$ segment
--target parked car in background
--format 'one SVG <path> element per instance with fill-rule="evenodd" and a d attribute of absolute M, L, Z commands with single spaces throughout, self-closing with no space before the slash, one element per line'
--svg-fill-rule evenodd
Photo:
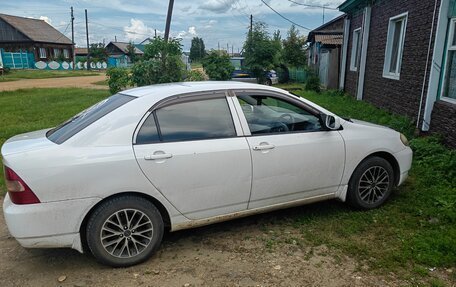
<path fill-rule="evenodd" d="M 137 264 L 149 258 L 159 247 L 165 230 L 176 231 L 254 214 L 331 199 L 338 199 L 360 209 L 377 208 L 387 200 L 394 187 L 403 183 L 411 166 L 412 152 L 405 137 L 392 129 L 355 120 L 346 120 L 311 102 L 280 89 L 255 84 L 213 81 L 166 84 L 131 89 L 112 96 L 56 127 L 15 136 L 6 141 L 1 149 L 8 192 L 3 203 L 4 216 L 10 233 L 24 247 L 34 248 L 69 247 L 81 252 L 89 251 L 102 263 L 117 267 Z"/>
<path fill-rule="evenodd" d="M 254 76 L 252 72 L 244 70 L 234 70 L 231 77 L 233 81 L 237 81 L 251 83 L 258 83 L 258 79 Z M 264 80 L 263 84 L 270 86 L 273 85 L 278 84 L 279 80 L 276 72 L 277 71 L 271 70 L 264 72 Z"/>

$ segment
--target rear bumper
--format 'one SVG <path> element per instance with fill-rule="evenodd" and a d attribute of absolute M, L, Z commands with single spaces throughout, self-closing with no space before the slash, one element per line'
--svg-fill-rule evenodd
<path fill-rule="evenodd" d="M 83 219 L 92 206 L 94 206 L 100 199 L 96 198 L 92 198 L 62 201 L 25 205 L 17 205 L 12 203 L 8 195 L 4 198 L 3 208 L 4 216 L 10 234 L 24 247 L 31 248 L 54 248 L 69 247 L 82 252 L 81 242 L 79 234 L 79 229 Z"/>
<path fill-rule="evenodd" d="M 402 184 L 407 179 L 409 170 L 410 170 L 412 163 L 413 153 L 410 147 L 407 147 L 407 148 L 395 154 L 394 155 L 398 163 L 400 172 L 400 177 L 398 182 L 398 186 Z"/>

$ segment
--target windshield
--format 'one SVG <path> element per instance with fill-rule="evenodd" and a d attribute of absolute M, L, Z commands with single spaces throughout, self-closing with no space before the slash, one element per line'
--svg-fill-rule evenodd
<path fill-rule="evenodd" d="M 63 123 L 51 130 L 47 132 L 46 136 L 50 140 L 55 143 L 60 144 L 64 142 L 97 120 L 121 106 L 134 99 L 136 97 L 119 94 L 116 94 L 96 104 L 85 110 Z"/>

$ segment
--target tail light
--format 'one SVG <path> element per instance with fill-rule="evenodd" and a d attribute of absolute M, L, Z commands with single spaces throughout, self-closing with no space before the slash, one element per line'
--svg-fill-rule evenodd
<path fill-rule="evenodd" d="M 32 204 L 41 203 L 37 197 L 24 181 L 14 172 L 11 168 L 4 166 L 6 185 L 9 196 L 11 200 L 14 204 Z"/>

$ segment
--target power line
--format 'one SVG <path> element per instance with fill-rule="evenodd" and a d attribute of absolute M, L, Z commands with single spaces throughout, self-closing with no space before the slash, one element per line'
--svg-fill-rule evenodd
<path fill-rule="evenodd" d="M 263 0 L 260 1 L 264 4 L 274 12 L 281 17 L 291 23 L 294 24 L 294 25 L 307 30 L 311 31 L 312 29 L 306 27 L 296 23 L 296 22 L 293 21 L 284 16 L 273 8 Z"/>
<path fill-rule="evenodd" d="M 310 4 L 300 3 L 292 0 L 288 0 L 289 2 L 299 5 L 308 7 L 317 8 L 322 8 L 330 10 L 334 10 L 338 11 L 339 9 L 334 7 L 330 7 L 325 5 L 318 5 Z"/>

